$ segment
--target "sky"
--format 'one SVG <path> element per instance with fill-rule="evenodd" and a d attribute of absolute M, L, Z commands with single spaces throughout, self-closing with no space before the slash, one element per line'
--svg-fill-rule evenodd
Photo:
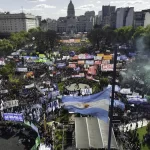
<path fill-rule="evenodd" d="M 28 13 L 32 13 L 33 15 L 37 15 L 42 16 L 42 19 L 49 18 L 54 19 L 58 19 L 59 17 L 63 17 L 67 15 L 67 7 L 70 1 L 71 0 L 0 0 L 0 12 L 5 12 L 9 11 L 11 13 L 19 13 L 23 11 L 23 12 Z M 76 16 L 83 15 L 86 11 L 90 11 L 94 10 L 98 15 L 98 11 L 101 11 L 102 9 L 102 5 L 110 5 L 118 7 L 127 7 L 127 6 L 136 8 L 135 9 L 135 11 L 137 11 L 145 9 L 150 9 L 150 0 L 72 0 L 73 3 L 75 7 L 75 10 Z"/>

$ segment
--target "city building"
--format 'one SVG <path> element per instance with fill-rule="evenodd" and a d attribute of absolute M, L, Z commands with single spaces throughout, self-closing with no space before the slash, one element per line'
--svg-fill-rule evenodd
<path fill-rule="evenodd" d="M 150 26 L 150 12 L 146 12 L 145 15 L 144 25 L 145 29 L 149 24 Z"/>
<path fill-rule="evenodd" d="M 124 26 L 133 26 L 134 20 L 134 7 L 129 7 L 131 8 L 127 7 L 125 8 L 118 8 L 116 12 L 116 28 L 120 28 Z"/>
<path fill-rule="evenodd" d="M 144 12 L 140 11 L 136 12 L 134 14 L 134 27 L 136 28 L 140 26 L 144 26 L 145 14 Z"/>
<path fill-rule="evenodd" d="M 112 13 L 111 14 L 110 23 L 110 27 L 114 29 L 116 28 L 116 12 Z"/>
<path fill-rule="evenodd" d="M 139 11 L 134 13 L 134 26 L 135 28 L 140 26 L 147 27 L 149 24 L 150 26 L 150 10 L 148 9 L 149 10 L 145 10 Z"/>
<path fill-rule="evenodd" d="M 10 33 L 23 31 L 27 31 L 32 28 L 35 28 L 39 26 L 39 21 L 37 17 L 33 15 L 29 14 L 20 13 L 18 14 L 2 13 L 0 15 L 0 32 L 3 33 Z"/>
<path fill-rule="evenodd" d="M 57 32 L 59 33 L 63 33 L 72 34 L 80 32 L 88 32 L 92 30 L 95 23 L 95 12 L 93 11 L 88 11 L 84 13 L 86 14 L 79 16 L 75 16 L 75 9 L 73 4 L 71 0 L 70 1 L 70 2 L 68 6 L 67 12 L 67 16 L 65 17 L 60 17 L 57 21 Z"/>
<path fill-rule="evenodd" d="M 104 26 L 109 25 L 107 26 L 111 26 L 112 14 L 114 14 L 116 9 L 116 7 L 114 6 L 107 5 L 109 6 L 102 6 L 102 25 Z"/>
<path fill-rule="evenodd" d="M 102 23 L 102 11 L 99 11 L 97 16 L 96 17 L 96 23 L 94 24 L 101 25 Z"/>
<path fill-rule="evenodd" d="M 53 30 L 57 32 L 57 21 L 53 19 L 49 19 L 48 17 L 48 19 L 41 21 L 41 25 L 40 25 L 42 30 L 45 31 L 49 30 Z"/>

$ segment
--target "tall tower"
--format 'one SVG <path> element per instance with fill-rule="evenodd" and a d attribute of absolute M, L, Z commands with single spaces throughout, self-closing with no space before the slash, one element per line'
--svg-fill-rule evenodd
<path fill-rule="evenodd" d="M 72 2 L 72 0 L 70 0 L 70 2 L 68 6 L 67 15 L 68 19 L 69 18 L 75 17 L 75 11 L 74 6 Z"/>

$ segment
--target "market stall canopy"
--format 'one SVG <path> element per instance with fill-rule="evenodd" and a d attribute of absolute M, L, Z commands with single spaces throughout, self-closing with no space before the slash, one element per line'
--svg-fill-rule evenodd
<path fill-rule="evenodd" d="M 94 149 L 107 148 L 108 146 L 108 140 L 109 124 L 106 123 L 96 118 L 88 118 L 84 117 L 80 118 L 76 117 L 75 120 L 75 132 L 76 148 L 79 149 L 88 149 L 92 148 Z M 113 130 L 112 130 L 111 147 L 113 149 L 118 149 L 118 147 L 114 134 Z"/>

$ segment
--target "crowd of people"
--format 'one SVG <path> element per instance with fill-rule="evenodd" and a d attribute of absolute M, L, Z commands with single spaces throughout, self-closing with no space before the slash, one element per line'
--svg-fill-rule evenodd
<path fill-rule="evenodd" d="M 17 63 L 16 58 L 9 60 L 15 62 L 16 67 L 15 76 L 21 76 L 24 81 L 24 83 L 20 89 L 9 89 L 8 85 L 9 77 L 1 76 L 0 91 L 8 90 L 0 93 L 1 103 L 1 114 L 8 113 L 12 113 L 16 114 L 19 113 L 24 115 L 24 119 L 37 125 L 39 130 L 40 139 L 44 139 L 45 144 L 52 148 L 54 144 L 53 132 L 53 127 L 47 127 L 47 130 L 45 132 L 45 126 L 43 120 L 43 115 L 45 115 L 46 122 L 54 121 L 59 116 L 62 109 L 61 106 L 61 100 L 60 96 L 64 95 L 77 96 L 83 96 L 92 94 L 91 87 L 84 86 L 84 93 L 80 87 L 79 77 L 80 73 L 84 74 L 83 78 L 87 78 L 87 86 L 88 84 L 88 77 L 91 72 L 92 78 L 93 81 L 97 74 L 94 70 L 90 68 L 90 65 L 78 64 L 76 59 L 72 60 L 75 55 L 69 59 L 62 59 L 61 57 L 57 57 L 53 60 L 52 64 L 41 62 L 36 62 L 32 59 L 28 59 L 28 60 L 21 56 L 17 56 Z M 129 103 L 127 95 L 129 94 L 119 92 L 122 90 L 116 90 L 115 93 L 115 99 L 124 104 L 123 110 L 120 106 L 114 108 L 114 114 L 118 116 L 119 124 L 125 124 L 142 119 L 145 117 L 149 116 L 149 110 L 142 105 L 138 105 L 135 103 Z M 138 139 L 138 135 L 135 130 L 134 132 L 129 131 L 124 134 L 122 140 L 124 149 L 136 150 L 140 150 L 141 145 Z M 14 100 L 18 100 L 18 106 L 8 106 L 6 108 L 3 104 L 8 101 Z M 58 83 L 59 83 L 63 80 L 62 92 L 59 91 Z M 124 69 L 126 66 L 126 59 L 122 61 L 122 65 L 121 69 Z M 67 89 L 68 86 L 71 86 L 71 84 L 75 84 L 74 90 Z M 90 59 L 91 64 L 91 58 L 94 59 L 96 54 L 90 54 L 92 55 L 87 55 Z M 121 134 L 117 127 L 115 128 L 117 136 L 121 136 Z M 104 73 L 100 70 L 103 75 L 110 76 L 111 73 L 105 72 Z M 72 64 L 76 64 L 75 67 L 69 67 L 70 62 Z M 117 80 L 119 80 L 119 71 L 117 71 Z M 108 79 L 108 83 L 111 83 L 112 78 Z M 144 136 L 144 142 L 148 137 L 149 136 Z M 70 81 L 74 76 L 74 83 Z M 23 70 L 27 69 L 27 71 L 19 71 L 19 69 Z M 101 57 L 97 58 L 97 55 L 95 59 L 101 59 Z M 3 116 L 1 116 L 1 120 L 4 120 Z M 109 63 L 113 61 L 110 59 Z M 9 63 L 8 59 L 6 63 Z M 6 131 L 10 131 L 7 128 Z M 23 139 L 22 141 L 27 141 Z M 98 66 L 101 64 L 97 64 Z M 138 113 L 140 110 L 140 114 Z M 128 140 L 125 139 L 128 138 Z"/>

